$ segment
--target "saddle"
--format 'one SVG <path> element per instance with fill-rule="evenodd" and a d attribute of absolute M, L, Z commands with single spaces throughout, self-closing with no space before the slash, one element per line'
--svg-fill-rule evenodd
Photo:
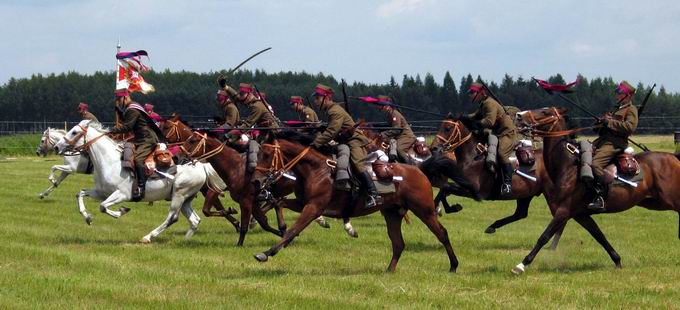
<path fill-rule="evenodd" d="M 638 182 L 642 180 L 644 176 L 641 169 L 640 165 L 634 157 L 634 152 L 633 148 L 629 147 L 616 156 L 612 163 L 605 167 L 604 181 L 606 184 L 619 185 L 624 185 L 624 182 L 614 177 L 618 176 L 632 182 Z"/>

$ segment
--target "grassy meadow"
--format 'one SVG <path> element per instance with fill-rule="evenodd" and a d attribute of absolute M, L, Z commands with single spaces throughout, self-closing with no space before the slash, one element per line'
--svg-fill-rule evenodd
<path fill-rule="evenodd" d="M 680 245 L 677 214 L 636 208 L 622 214 L 595 216 L 596 220 L 622 258 L 623 269 L 616 270 L 604 250 L 575 222 L 569 222 L 557 251 L 543 250 L 524 275 L 514 276 L 509 270 L 522 260 L 551 219 L 543 197 L 534 199 L 528 218 L 500 229 L 494 234 L 485 234 L 484 229 L 495 220 L 514 212 L 514 202 L 476 202 L 461 198 L 465 210 L 456 214 L 445 214 L 441 219 L 446 228 L 460 262 L 457 274 L 448 273 L 448 262 L 444 249 L 424 225 L 414 217 L 411 225 L 402 225 L 406 247 L 395 273 L 384 272 L 392 253 L 383 218 L 377 214 L 352 220 L 360 236 L 357 240 L 346 236 L 341 221 L 331 220 L 331 229 L 323 229 L 314 223 L 289 246 L 265 263 L 256 262 L 252 255 L 268 248 L 278 239 L 257 227 L 248 234 L 244 248 L 236 248 L 237 234 L 224 218 L 204 218 L 196 235 L 190 240 L 182 239 L 188 225 L 183 217 L 150 245 L 137 243 L 140 238 L 161 223 L 166 215 L 168 203 L 124 203 L 133 211 L 117 220 L 98 212 L 98 203 L 86 198 L 87 207 L 95 217 L 92 226 L 87 226 L 78 212 L 74 195 L 79 189 L 93 187 L 92 175 L 70 175 L 51 196 L 41 200 L 36 195 L 48 186 L 49 167 L 62 162 L 60 157 L 10 156 L 4 152 L 0 157 L 0 309 L 66 308 L 476 308 L 653 308 L 680 309 Z M 673 151 L 672 136 L 637 138 L 653 149 Z M 297 215 L 289 211 L 286 215 L 289 226 Z M 203 200 L 200 196 L 193 204 L 199 210 Z M 225 203 L 235 205 L 228 198 Z"/>

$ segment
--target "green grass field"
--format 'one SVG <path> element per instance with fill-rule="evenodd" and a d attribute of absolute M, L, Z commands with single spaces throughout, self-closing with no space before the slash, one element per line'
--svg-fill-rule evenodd
<path fill-rule="evenodd" d="M 448 261 L 441 245 L 420 221 L 413 217 L 413 224 L 403 226 L 406 249 L 394 274 L 384 272 L 391 255 L 391 248 L 382 217 L 378 214 L 352 220 L 360 235 L 357 240 L 346 236 L 340 221 L 331 220 L 331 230 L 313 224 L 299 236 L 293 244 L 265 263 L 256 262 L 251 255 L 269 248 L 278 238 L 257 228 L 248 234 L 244 248 L 236 248 L 237 234 L 224 219 L 203 217 L 199 232 L 190 240 L 183 240 L 188 225 L 184 217 L 149 246 L 136 242 L 164 219 L 168 203 L 125 203 L 134 210 L 117 220 L 98 212 L 98 202 L 85 199 L 89 209 L 95 216 L 93 226 L 87 226 L 76 209 L 75 193 L 82 188 L 93 187 L 92 176 L 72 175 L 49 197 L 40 201 L 36 195 L 49 185 L 46 178 L 50 166 L 62 163 L 59 157 L 19 157 L 13 160 L 0 156 L 0 229 L 3 239 L 0 243 L 0 308 L 262 308 L 536 308 L 680 308 L 680 245 L 677 214 L 635 208 L 625 213 L 594 217 L 622 257 L 623 269 L 616 270 L 604 250 L 575 222 L 570 222 L 557 251 L 542 251 L 524 275 L 514 276 L 509 272 L 528 252 L 549 221 L 550 215 L 543 198 L 534 199 L 527 219 L 500 229 L 493 236 L 482 232 L 491 222 L 514 211 L 514 202 L 476 202 L 462 198 L 465 209 L 458 214 L 446 214 L 442 219 L 461 263 L 457 274 L 448 273 Z M 653 149 L 672 150 L 672 137 L 641 138 Z M 194 202 L 194 209 L 200 209 L 203 199 Z M 297 216 L 287 212 L 288 224 Z"/>

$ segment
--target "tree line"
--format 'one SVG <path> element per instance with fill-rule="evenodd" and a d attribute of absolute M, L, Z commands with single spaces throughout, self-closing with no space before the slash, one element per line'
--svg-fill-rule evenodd
<path fill-rule="evenodd" d="M 98 72 L 91 74 L 69 73 L 42 75 L 38 74 L 26 79 L 11 79 L 0 88 L 0 121 L 78 121 L 79 116 L 76 110 L 79 102 L 88 103 L 92 112 L 102 121 L 114 120 L 113 104 L 114 72 Z M 386 84 L 371 84 L 355 82 L 346 86 L 347 96 L 367 96 L 388 95 L 394 98 L 395 104 L 439 114 L 472 112 L 476 107 L 470 101 L 466 91 L 471 83 L 484 80 L 481 76 L 473 77 L 470 73 L 460 77 L 458 84 L 447 71 L 442 82 L 437 82 L 431 74 L 411 76 L 405 74 L 399 81 L 394 76 Z M 215 99 L 217 73 L 173 72 L 168 70 L 161 72 L 148 72 L 144 76 L 147 81 L 155 86 L 156 92 L 147 95 L 133 94 L 133 100 L 142 103 L 152 103 L 159 114 L 168 115 L 175 112 L 181 115 L 207 117 L 220 114 Z M 270 73 L 260 70 L 240 70 L 228 77 L 228 83 L 233 87 L 238 87 L 238 82 L 253 82 L 261 92 L 265 92 L 278 117 L 283 120 L 296 119 L 297 115 L 290 109 L 288 98 L 294 94 L 312 99 L 308 96 L 318 82 L 334 87 L 336 101 L 343 101 L 340 81 L 330 75 L 301 72 L 286 72 Z M 500 81 L 485 81 L 503 104 L 528 109 L 550 106 L 568 106 L 573 116 L 588 116 L 581 111 L 544 92 L 530 78 L 506 76 Z M 580 82 L 575 88 L 575 99 L 595 113 L 600 114 L 614 107 L 613 91 L 619 82 L 609 77 L 589 79 L 579 75 Z M 667 92 L 663 85 L 653 92 L 643 116 L 667 116 L 680 115 L 680 94 Z M 371 121 L 383 121 L 385 116 L 370 104 L 350 99 L 350 109 L 353 116 Z M 406 110 L 402 110 L 409 121 L 437 119 L 433 115 Z M 664 118 L 653 122 L 656 127 L 680 127 L 680 119 Z M 640 105 L 650 86 L 638 82 L 635 103 Z M 551 83 L 565 84 L 565 80 L 559 73 L 546 79 Z M 247 114 L 241 105 L 242 115 Z"/>

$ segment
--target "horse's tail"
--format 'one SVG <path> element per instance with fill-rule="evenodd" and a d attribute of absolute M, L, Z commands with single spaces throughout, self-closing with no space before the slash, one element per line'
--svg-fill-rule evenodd
<path fill-rule="evenodd" d="M 226 190 L 227 186 L 218 174 L 210 164 L 203 164 L 206 175 L 206 183 L 208 188 L 218 193 L 222 193 Z"/>

